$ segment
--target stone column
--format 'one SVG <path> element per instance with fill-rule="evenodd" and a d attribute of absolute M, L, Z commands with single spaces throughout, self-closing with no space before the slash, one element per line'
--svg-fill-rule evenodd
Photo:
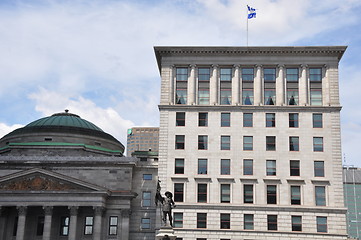
<path fill-rule="evenodd" d="M 129 239 L 129 217 L 131 213 L 130 209 L 124 209 L 123 211 L 122 209 L 121 230 L 121 239 Z"/>
<path fill-rule="evenodd" d="M 196 102 L 196 95 L 197 97 L 196 90 L 196 75 L 195 71 L 196 67 L 195 65 L 190 65 L 191 69 L 188 83 L 188 87 L 189 91 L 188 96 L 188 104 L 190 105 L 194 105 Z"/>
<path fill-rule="evenodd" d="M 286 83 L 284 80 L 284 65 L 279 65 L 278 68 L 278 74 L 276 78 L 276 105 L 281 106 L 285 104 L 286 94 Z"/>
<path fill-rule="evenodd" d="M 69 206 L 70 212 L 70 219 L 69 234 L 68 239 L 71 240 L 76 240 L 77 226 L 77 221 L 78 207 L 74 206 L 70 207 Z"/>
<path fill-rule="evenodd" d="M 307 65 L 301 65 L 301 74 L 299 86 L 299 104 L 300 106 L 304 106 L 308 104 L 308 91 L 307 74 Z"/>
<path fill-rule="evenodd" d="M 174 70 L 175 72 L 174 67 L 174 65 L 170 65 L 172 66 L 169 66 L 169 79 L 170 83 L 169 92 L 169 103 L 173 105 L 175 102 L 175 87 Z"/>
<path fill-rule="evenodd" d="M 17 206 L 18 214 L 18 222 L 17 227 L 16 240 L 24 240 L 25 234 L 26 215 L 27 211 L 27 207 L 23 206 L 19 206 L 18 208 Z"/>
<path fill-rule="evenodd" d="M 233 105 L 239 105 L 240 103 L 240 83 L 239 72 L 240 66 L 238 65 L 234 65 L 235 70 L 234 71 L 234 75 L 232 81 L 232 101 Z"/>
<path fill-rule="evenodd" d="M 217 71 L 218 65 L 213 65 L 212 68 L 212 73 L 210 81 L 210 104 L 213 105 L 217 105 L 219 100 L 218 101 L 219 92 L 220 90 L 218 86 L 218 82 Z"/>
<path fill-rule="evenodd" d="M 94 216 L 95 214 L 94 221 L 94 227 L 93 238 L 94 240 L 98 240 L 101 239 L 102 221 L 103 223 L 102 219 L 103 211 L 104 211 L 103 207 L 94 207 Z"/>
<path fill-rule="evenodd" d="M 324 65 L 324 66 L 322 69 L 322 101 L 323 105 L 330 106 L 331 104 L 330 96 L 331 92 L 329 79 L 328 76 L 329 70 L 328 72 L 329 67 L 328 65 Z"/>
<path fill-rule="evenodd" d="M 261 69 L 262 69 L 262 65 L 256 65 L 257 69 L 256 70 L 256 74 L 254 82 L 254 105 L 259 105 L 263 103 L 263 93 Z"/>
<path fill-rule="evenodd" d="M 43 240 L 51 240 L 51 233 L 52 217 L 53 207 L 49 206 L 45 206 L 47 207 L 43 207 L 45 216 L 44 221 L 44 227 L 43 236 Z"/>

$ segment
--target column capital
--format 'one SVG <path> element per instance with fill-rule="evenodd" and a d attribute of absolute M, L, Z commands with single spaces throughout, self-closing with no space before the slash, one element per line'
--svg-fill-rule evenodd
<path fill-rule="evenodd" d="M 210 66 L 214 69 L 216 69 L 220 66 L 217 64 L 213 64 Z"/>
<path fill-rule="evenodd" d="M 323 68 L 328 69 L 329 69 L 330 66 L 328 64 L 324 64 L 323 67 Z"/>
<path fill-rule="evenodd" d="M 105 207 L 97 206 L 95 207 L 93 207 L 95 215 L 101 216 L 103 213 L 105 209 L 103 208 Z"/>
<path fill-rule="evenodd" d="M 257 69 L 261 69 L 262 68 L 262 64 L 256 64 L 255 66 Z"/>
<path fill-rule="evenodd" d="M 129 209 L 122 209 L 121 211 L 121 215 L 124 217 L 129 217 L 131 215 L 132 211 Z"/>
<path fill-rule="evenodd" d="M 27 211 L 27 207 L 25 206 L 17 206 L 18 214 L 20 215 L 24 215 L 22 216 L 26 215 Z"/>
<path fill-rule="evenodd" d="M 281 69 L 284 69 L 285 67 L 285 65 L 283 64 L 278 64 L 277 67 Z"/>
<path fill-rule="evenodd" d="M 240 65 L 238 64 L 236 64 L 232 66 L 236 69 L 239 69 L 240 67 Z"/>
<path fill-rule="evenodd" d="M 304 69 L 305 69 L 309 66 L 306 64 L 301 64 L 301 68 Z"/>
<path fill-rule="evenodd" d="M 192 69 L 195 69 L 197 65 L 195 64 L 191 64 L 188 66 Z"/>
<path fill-rule="evenodd" d="M 43 208 L 45 215 L 52 215 L 53 210 L 53 206 L 43 206 Z"/>
<path fill-rule="evenodd" d="M 75 216 L 79 213 L 78 212 L 79 207 L 77 206 L 71 206 L 67 208 L 70 210 L 70 214 L 71 216 Z"/>

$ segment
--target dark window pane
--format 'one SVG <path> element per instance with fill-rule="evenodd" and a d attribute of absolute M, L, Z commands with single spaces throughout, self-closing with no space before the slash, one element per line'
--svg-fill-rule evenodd
<path fill-rule="evenodd" d="M 277 230 L 277 215 L 267 215 L 267 222 L 268 230 Z"/>
<path fill-rule="evenodd" d="M 253 203 L 253 185 L 248 185 L 248 184 L 246 185 L 245 183 L 244 188 L 244 203 Z"/>
<path fill-rule="evenodd" d="M 300 176 L 300 161 L 296 160 L 291 160 L 290 163 L 290 176 Z"/>
<path fill-rule="evenodd" d="M 184 159 L 175 159 L 175 174 L 184 174 Z"/>
<path fill-rule="evenodd" d="M 198 159 L 198 174 L 207 174 L 207 159 Z"/>
<path fill-rule="evenodd" d="M 253 114 L 251 113 L 244 113 L 243 116 L 243 127 L 253 127 Z"/>
<path fill-rule="evenodd" d="M 275 185 L 267 185 L 267 204 L 277 204 L 277 186 Z"/>
<path fill-rule="evenodd" d="M 185 126 L 185 112 L 177 112 L 176 115 L 176 126 Z"/>
<path fill-rule="evenodd" d="M 206 228 L 207 226 L 207 214 L 205 213 L 197 213 L 197 228 Z"/>
<path fill-rule="evenodd" d="M 296 113 L 290 113 L 289 116 L 289 127 L 298 128 L 298 114 Z"/>
<path fill-rule="evenodd" d="M 230 127 L 230 121 L 231 121 L 230 117 L 230 113 L 221 113 L 221 127 Z"/>
<path fill-rule="evenodd" d="M 208 113 L 199 113 L 199 121 L 198 126 L 208 126 Z"/>
<path fill-rule="evenodd" d="M 182 183 L 174 183 L 174 201 L 177 202 L 183 202 L 184 196 L 184 184 Z"/>
<path fill-rule="evenodd" d="M 246 175 L 253 175 L 253 160 L 251 159 L 244 159 L 243 164 L 243 174 Z"/>
<path fill-rule="evenodd" d="M 230 229 L 230 214 L 221 214 L 220 218 L 221 218 L 220 228 L 223 229 Z"/>

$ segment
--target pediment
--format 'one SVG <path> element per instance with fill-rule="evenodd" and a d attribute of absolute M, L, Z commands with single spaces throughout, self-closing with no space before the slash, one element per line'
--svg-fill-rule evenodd
<path fill-rule="evenodd" d="M 19 191 L 106 191 L 106 189 L 90 183 L 85 182 L 81 180 L 54 172 L 42 169 L 30 169 L 30 170 L 18 172 L 14 174 L 8 175 L 0 178 L 0 190 Z"/>

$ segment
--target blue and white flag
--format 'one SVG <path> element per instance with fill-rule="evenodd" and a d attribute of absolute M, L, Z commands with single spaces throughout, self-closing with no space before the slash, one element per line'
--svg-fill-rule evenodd
<path fill-rule="evenodd" d="M 247 5 L 248 9 L 248 19 L 256 18 L 256 9 L 253 8 Z"/>

